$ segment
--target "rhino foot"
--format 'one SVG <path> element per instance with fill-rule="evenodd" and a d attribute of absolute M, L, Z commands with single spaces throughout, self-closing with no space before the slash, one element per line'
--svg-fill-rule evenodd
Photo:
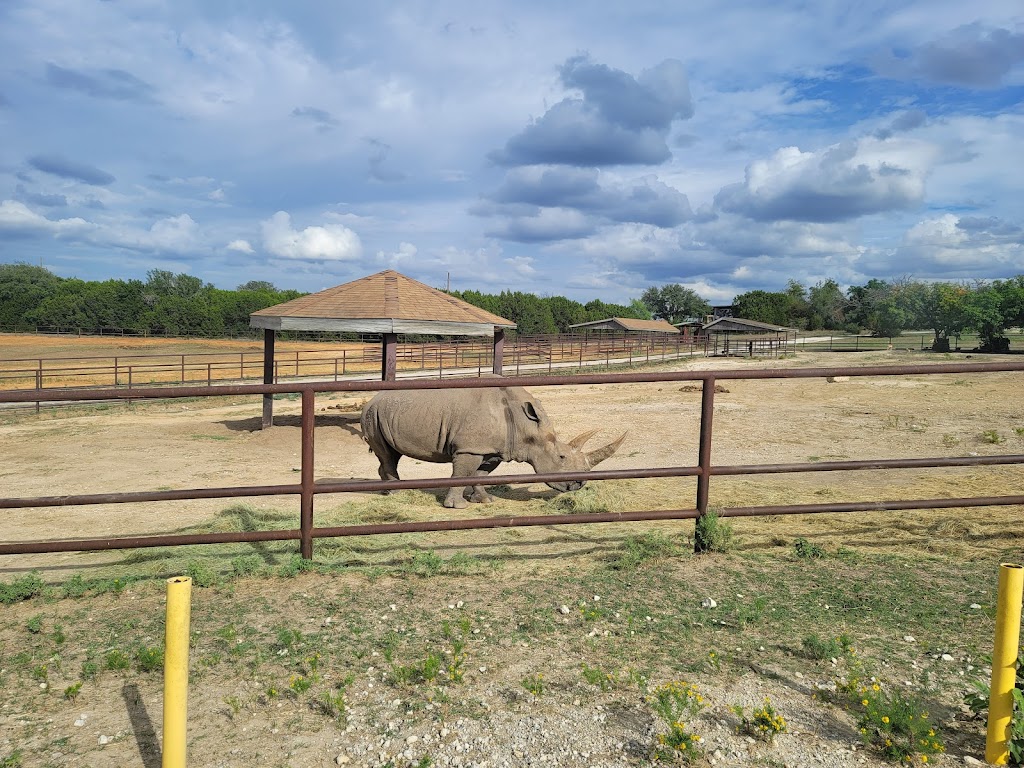
<path fill-rule="evenodd" d="M 469 502 L 480 503 L 491 503 L 495 501 L 494 497 L 485 492 L 475 492 L 469 496 Z"/>
<path fill-rule="evenodd" d="M 456 495 L 450 493 L 444 500 L 444 506 L 447 508 L 454 508 L 459 509 L 468 508 L 468 501 L 463 497 L 460 488 L 460 493 Z"/>

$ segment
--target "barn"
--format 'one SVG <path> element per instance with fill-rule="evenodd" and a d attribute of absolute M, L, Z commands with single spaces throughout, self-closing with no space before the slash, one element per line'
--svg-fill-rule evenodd
<path fill-rule="evenodd" d="M 774 357 L 795 351 L 796 329 L 735 317 L 721 317 L 704 325 L 702 331 L 707 341 L 707 351 L 709 355 L 743 356 L 765 356 Z"/>

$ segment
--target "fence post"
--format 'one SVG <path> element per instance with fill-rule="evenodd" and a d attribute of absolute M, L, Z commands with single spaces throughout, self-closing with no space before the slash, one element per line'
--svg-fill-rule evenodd
<path fill-rule="evenodd" d="M 700 473 L 697 477 L 696 507 L 699 517 L 705 515 L 708 510 L 712 439 L 712 428 L 716 380 L 712 375 L 703 379 L 699 444 L 699 456 L 698 461 Z M 700 542 L 695 535 L 695 552 L 701 552 Z"/>
<path fill-rule="evenodd" d="M 312 559 L 314 486 L 314 437 L 315 415 L 315 393 L 312 389 L 302 390 L 301 435 L 301 509 L 300 514 L 301 558 L 308 560 Z"/>
<path fill-rule="evenodd" d="M 41 368 L 36 370 L 35 374 L 36 380 L 36 389 L 40 391 L 43 387 L 42 378 L 42 372 Z M 36 400 L 35 405 L 35 409 L 36 415 L 40 413 L 41 404 L 39 400 Z M 41 359 L 40 361 L 40 367 L 41 365 Z"/>
<path fill-rule="evenodd" d="M 190 612 L 191 578 L 182 576 L 168 579 L 165 634 L 163 737 L 162 768 L 186 768 L 187 743 L 186 739 L 187 723 L 188 668 Z"/>
<path fill-rule="evenodd" d="M 999 573 L 995 633 L 985 756 L 987 763 L 1004 766 L 1008 760 L 1008 748 L 1013 710 L 1013 700 L 1012 693 L 1016 683 L 1021 623 L 1022 599 L 1024 595 L 1024 566 L 1002 562 Z"/>

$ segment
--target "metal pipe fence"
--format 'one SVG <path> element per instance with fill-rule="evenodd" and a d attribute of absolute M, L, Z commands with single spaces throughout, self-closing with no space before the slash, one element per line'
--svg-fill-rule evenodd
<path fill-rule="evenodd" d="M 162 546 L 298 539 L 303 558 L 311 558 L 314 538 L 509 527 L 693 519 L 707 513 L 711 505 L 711 479 L 717 476 L 920 468 L 1024 465 L 1023 454 L 747 465 L 715 465 L 712 460 L 715 384 L 724 380 L 745 380 L 1024 372 L 1024 361 L 950 364 L 847 367 L 582 374 L 555 377 L 534 375 L 512 378 L 417 379 L 392 381 L 353 381 L 187 387 L 48 391 L 45 396 L 53 400 L 97 401 L 208 397 L 231 395 L 299 394 L 301 398 L 301 456 L 300 481 L 293 484 L 51 496 L 27 498 L 0 498 L 0 509 L 21 509 L 196 499 L 297 495 L 300 500 L 299 529 L 29 541 L 0 542 L 0 554 L 12 554 L 140 548 Z M 455 487 L 466 484 L 465 478 L 433 478 L 391 481 L 353 481 L 316 483 L 314 473 L 315 395 L 328 392 L 529 386 L 598 385 L 702 381 L 701 416 L 696 465 L 513 475 L 474 478 L 475 483 L 487 485 L 644 478 L 697 477 L 695 506 L 669 510 L 450 519 L 431 521 L 325 527 L 315 527 L 314 497 L 332 493 Z M 724 508 L 716 512 L 725 517 L 1012 505 L 1024 505 L 1023 494 L 977 497 L 886 500 Z M 31 402 L 42 396 L 36 391 L 0 392 L 0 402 Z"/>

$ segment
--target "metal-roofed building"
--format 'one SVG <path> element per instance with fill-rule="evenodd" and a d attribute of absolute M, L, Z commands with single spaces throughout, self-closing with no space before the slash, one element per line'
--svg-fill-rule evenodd
<path fill-rule="evenodd" d="M 784 353 L 789 349 L 791 342 L 795 349 L 796 329 L 735 317 L 721 317 L 703 326 L 702 333 L 708 338 L 707 353 L 715 355 L 755 355 L 776 356 Z"/>
<path fill-rule="evenodd" d="M 628 318 L 613 317 L 602 320 L 576 324 L 567 327 L 572 330 L 582 331 L 586 334 L 592 331 L 643 334 L 678 334 L 680 330 L 663 319 L 655 320 L 643 320 Z"/>

